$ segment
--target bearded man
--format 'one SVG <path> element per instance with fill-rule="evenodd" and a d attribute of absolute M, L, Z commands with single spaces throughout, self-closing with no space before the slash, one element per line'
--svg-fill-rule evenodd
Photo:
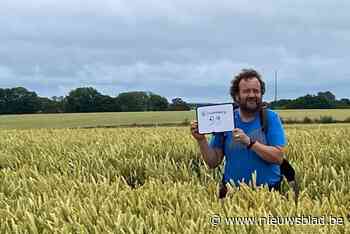
<path fill-rule="evenodd" d="M 269 128 L 263 132 L 261 117 L 262 105 L 262 98 L 265 92 L 265 85 L 259 73 L 252 69 L 243 69 L 231 82 L 230 92 L 232 99 L 240 106 L 234 112 L 235 129 L 232 131 L 214 134 L 209 143 L 204 135 L 198 133 L 198 122 L 191 122 L 191 132 L 198 144 L 202 155 L 205 162 L 209 168 L 215 168 L 222 162 L 225 156 L 225 162 L 223 180 L 224 185 L 229 182 L 238 186 L 242 183 L 249 184 L 252 180 L 252 175 L 256 174 L 256 186 L 266 185 L 271 189 L 279 189 L 282 178 L 280 167 L 283 161 L 283 148 L 286 144 L 286 140 L 284 130 L 280 119 L 277 113 L 269 109 L 265 111 Z"/>

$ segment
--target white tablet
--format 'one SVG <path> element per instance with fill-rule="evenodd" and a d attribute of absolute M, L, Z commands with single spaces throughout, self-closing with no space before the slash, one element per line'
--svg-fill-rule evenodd
<path fill-rule="evenodd" d="M 214 105 L 199 107 L 197 108 L 197 112 L 198 129 L 200 134 L 219 132 L 232 131 L 234 127 L 233 104 L 217 104 L 219 105 Z"/>

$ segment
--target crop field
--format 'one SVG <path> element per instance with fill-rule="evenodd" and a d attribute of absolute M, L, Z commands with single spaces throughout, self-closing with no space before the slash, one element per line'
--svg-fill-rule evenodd
<path fill-rule="evenodd" d="M 294 125 L 286 126 L 288 149 L 286 156 L 295 168 L 300 185 L 300 196 L 297 206 L 287 183 L 283 182 L 283 194 L 276 192 L 269 192 L 267 188 L 252 188 L 245 186 L 239 188 L 231 188 L 228 197 L 220 202 L 217 197 L 217 185 L 222 176 L 219 169 L 209 170 L 201 160 L 196 142 L 192 139 L 188 127 L 176 127 L 85 129 L 3 129 L 0 134 L 0 233 L 226 233 L 230 231 L 240 233 L 349 233 L 350 201 L 350 139 L 350 125 L 317 125 Z"/>
<path fill-rule="evenodd" d="M 142 125 L 157 125 L 188 124 L 191 120 L 196 118 L 196 114 L 195 111 L 180 111 L 168 112 L 139 112 L 95 113 L 49 114 L 19 115 L 0 115 L 0 128 L 22 129 L 37 128 L 75 128 L 98 127 L 112 127 L 119 126 Z M 326 109 L 322 110 L 279 110 L 277 111 L 284 120 L 294 120 L 301 121 L 306 116 L 312 119 L 318 119 L 322 116 L 330 116 L 336 120 L 342 121 L 346 119 L 350 120 L 350 109 L 335 109 L 329 110 Z"/>

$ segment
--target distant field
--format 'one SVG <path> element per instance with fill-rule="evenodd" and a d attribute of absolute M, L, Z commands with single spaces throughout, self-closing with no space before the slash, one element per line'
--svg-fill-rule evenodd
<path fill-rule="evenodd" d="M 350 109 L 305 109 L 301 110 L 281 110 L 277 111 L 283 119 L 292 119 L 301 120 L 306 116 L 312 119 L 319 118 L 321 117 L 319 116 L 331 116 L 335 119 L 341 121 L 347 119 L 345 118 L 350 118 Z"/>
<path fill-rule="evenodd" d="M 23 115 L 4 115 L 0 116 L 0 128 L 69 128 L 92 127 L 114 126 L 129 125 L 138 124 L 136 125 L 159 124 L 177 124 L 190 121 L 195 118 L 195 111 L 182 111 L 180 112 L 140 112 L 118 113 L 85 113 L 63 114 L 45 114 Z M 343 120 L 350 117 L 350 109 L 334 109 L 330 110 L 287 110 L 277 111 L 283 119 L 292 119 L 301 120 L 306 116 L 312 119 L 322 116 L 331 116 L 337 120 Z"/>
<path fill-rule="evenodd" d="M 4 115 L 0 116 L 0 128 L 68 128 L 91 127 L 116 126 L 138 124 L 138 125 L 153 124 L 181 123 L 186 119 L 190 120 L 195 117 L 195 112 L 187 111 L 182 112 L 126 112 L 104 113 L 83 113 L 61 114 L 44 114 L 22 115 Z"/>

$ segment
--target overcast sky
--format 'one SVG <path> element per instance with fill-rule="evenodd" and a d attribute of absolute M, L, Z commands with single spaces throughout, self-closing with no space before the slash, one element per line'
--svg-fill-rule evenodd
<path fill-rule="evenodd" d="M 114 96 L 121 92 L 130 91 L 151 91 L 166 97 L 170 100 L 175 97 L 180 97 L 189 102 L 220 102 L 231 101 L 229 94 L 230 79 L 243 68 L 255 68 L 261 73 L 267 84 L 266 100 L 272 100 L 274 95 L 274 70 L 278 75 L 278 98 L 292 98 L 328 90 L 334 93 L 338 99 L 350 96 L 349 90 L 350 84 L 350 1 L 299 0 L 289 1 L 266 1 L 226 0 L 217 1 L 199 0 L 132 0 L 0 0 L 0 88 L 22 86 L 46 97 L 66 95 L 74 88 L 92 86 L 102 93 Z"/>

